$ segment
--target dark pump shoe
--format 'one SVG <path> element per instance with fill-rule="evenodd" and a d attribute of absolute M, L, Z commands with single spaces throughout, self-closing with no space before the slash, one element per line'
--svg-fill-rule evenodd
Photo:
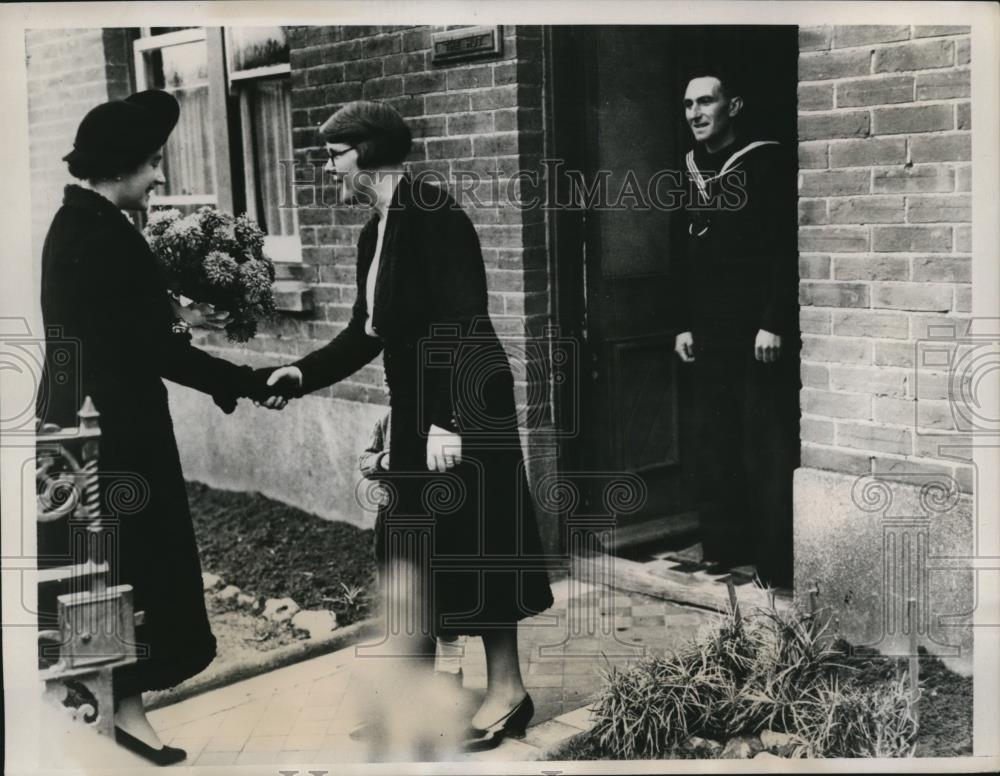
<path fill-rule="evenodd" d="M 486 729 L 471 727 L 467 730 L 465 740 L 462 746 L 463 750 L 467 752 L 485 751 L 497 747 L 502 741 L 504 737 L 523 738 L 529 722 L 534 714 L 534 706 L 530 695 L 526 694 L 523 700 L 513 709 Z"/>
<path fill-rule="evenodd" d="M 183 761 L 187 756 L 185 750 L 165 745 L 158 749 L 154 748 L 120 728 L 116 726 L 114 729 L 116 742 L 124 748 L 138 755 L 159 766 L 166 766 Z"/>

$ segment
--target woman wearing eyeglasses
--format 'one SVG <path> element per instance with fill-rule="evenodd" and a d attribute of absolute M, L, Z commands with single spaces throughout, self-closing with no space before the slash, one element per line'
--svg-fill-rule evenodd
<path fill-rule="evenodd" d="M 434 654 L 434 636 L 473 635 L 484 639 L 489 687 L 465 734 L 464 748 L 471 750 L 493 748 L 506 736 L 523 734 L 534 710 L 523 684 L 518 661 L 517 622 L 549 608 L 552 597 L 522 459 L 510 364 L 488 316 L 486 274 L 478 239 L 471 220 L 445 191 L 404 172 L 403 163 L 411 148 L 411 131 L 393 107 L 377 102 L 354 102 L 338 110 L 321 128 L 342 202 L 366 205 L 373 211 L 358 240 L 357 295 L 349 325 L 329 344 L 270 375 L 275 391 L 267 406 L 282 406 L 285 396 L 309 393 L 349 377 L 381 353 L 391 396 L 391 463 L 386 478 L 396 498 L 384 521 L 386 551 L 379 564 L 417 563 L 415 579 L 427 579 L 429 587 L 418 594 L 427 598 L 431 615 L 423 645 L 429 659 Z M 430 554 L 394 555 L 401 519 L 432 515 Z"/>

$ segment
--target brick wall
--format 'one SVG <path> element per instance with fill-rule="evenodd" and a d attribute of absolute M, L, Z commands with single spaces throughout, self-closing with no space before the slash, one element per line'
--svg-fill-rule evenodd
<path fill-rule="evenodd" d="M 799 230 L 802 349 L 802 466 L 853 474 L 947 474 L 956 477 L 963 491 L 972 490 L 971 450 L 957 451 L 942 444 L 956 444 L 946 372 L 917 363 L 918 343 L 949 325 L 958 337 L 967 331 L 971 309 L 970 78 L 970 35 L 966 27 L 801 27 L 799 67 Z"/>

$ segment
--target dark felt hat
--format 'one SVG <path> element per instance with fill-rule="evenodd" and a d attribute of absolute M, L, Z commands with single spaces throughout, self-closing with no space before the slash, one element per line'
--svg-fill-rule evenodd
<path fill-rule="evenodd" d="M 75 138 L 73 151 L 63 157 L 63 161 L 97 161 L 115 163 L 137 162 L 163 145 L 178 121 L 179 115 L 179 103 L 170 93 L 160 90 L 145 90 L 131 95 L 123 100 L 114 100 L 99 105 L 89 111 L 80 123 Z"/>

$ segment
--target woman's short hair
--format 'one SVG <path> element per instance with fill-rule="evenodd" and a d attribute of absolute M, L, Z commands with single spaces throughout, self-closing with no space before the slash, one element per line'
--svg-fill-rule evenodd
<path fill-rule="evenodd" d="M 398 111 L 386 103 L 373 101 L 355 101 L 345 105 L 335 112 L 319 129 L 326 143 L 347 143 L 358 149 L 358 167 L 369 169 L 400 164 L 404 161 L 411 149 L 412 136 L 409 128 Z"/>
<path fill-rule="evenodd" d="M 148 159 L 151 154 L 145 152 L 140 154 L 81 154 L 68 161 L 68 171 L 75 179 L 96 182 L 111 180 L 119 176 L 126 176 L 134 171 Z"/>

